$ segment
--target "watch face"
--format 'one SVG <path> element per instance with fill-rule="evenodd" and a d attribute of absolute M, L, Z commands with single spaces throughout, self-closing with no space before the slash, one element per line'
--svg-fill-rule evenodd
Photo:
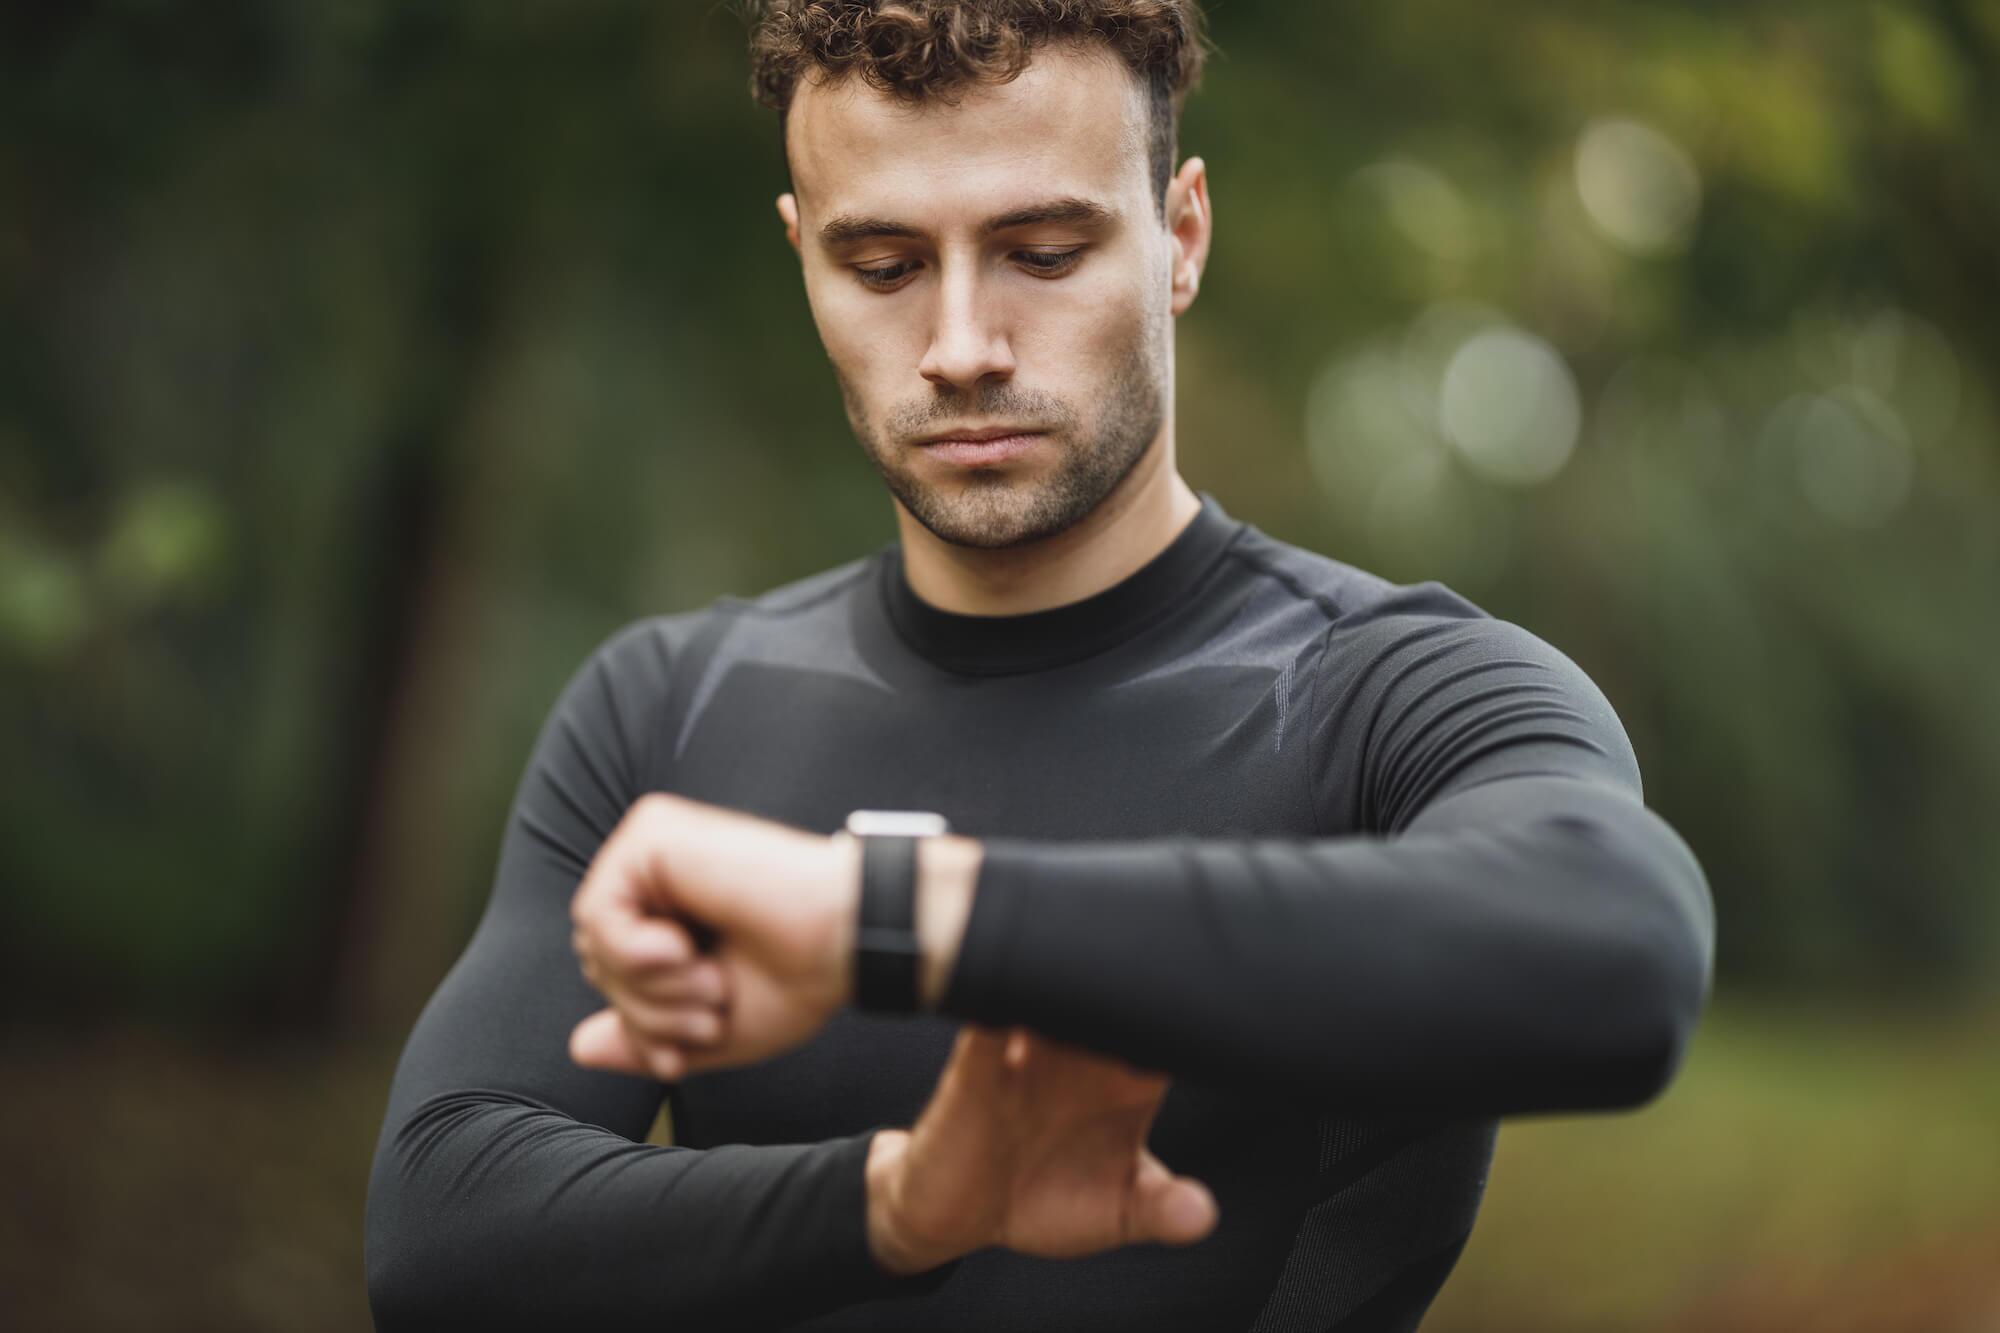
<path fill-rule="evenodd" d="M 940 835 L 948 832 L 948 823 L 942 815 L 934 812 L 886 810 L 855 810 L 848 814 L 845 825 L 846 831 L 857 836 L 869 835 L 918 837 Z"/>

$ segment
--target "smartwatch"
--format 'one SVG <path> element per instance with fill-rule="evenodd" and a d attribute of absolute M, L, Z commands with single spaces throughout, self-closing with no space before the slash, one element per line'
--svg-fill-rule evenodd
<path fill-rule="evenodd" d="M 921 953 L 915 926 L 917 840 L 949 832 L 943 815 L 919 811 L 854 810 L 846 818 L 845 830 L 860 841 L 862 850 L 854 958 L 854 1005 L 862 1011 L 907 1014 L 920 1012 L 919 967 Z"/>

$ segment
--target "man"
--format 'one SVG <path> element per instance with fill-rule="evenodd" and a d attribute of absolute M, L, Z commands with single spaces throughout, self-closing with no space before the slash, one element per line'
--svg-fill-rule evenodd
<path fill-rule="evenodd" d="M 794 0 L 765 9 L 752 39 L 756 89 L 779 110 L 793 189 L 777 205 L 856 436 L 891 490 L 899 542 L 781 590 L 627 625 L 573 675 L 542 731 L 516 797 L 486 915 L 409 1038 L 379 1141 L 368 1207 L 369 1293 L 381 1328 L 1413 1329 L 1467 1240 L 1503 1114 L 1638 1106 L 1670 1081 L 1708 992 L 1714 926 L 1706 881 L 1684 843 L 1643 804 L 1634 754 L 1608 701 L 1561 652 L 1433 582 L 1401 587 L 1236 522 L 1174 468 L 1172 324 L 1195 300 L 1212 226 L 1203 162 L 1174 163 L 1174 116 L 1200 65 L 1198 16 L 1187 0 Z M 913 838 L 842 829 L 854 810 L 942 814 L 951 832 Z M 666 1097 L 675 1144 L 639 1143 Z"/>

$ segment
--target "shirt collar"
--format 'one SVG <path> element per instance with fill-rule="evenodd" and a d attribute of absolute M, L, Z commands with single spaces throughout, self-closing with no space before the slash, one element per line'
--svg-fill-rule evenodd
<path fill-rule="evenodd" d="M 965 675 L 1001 675 L 1041 670 L 1081 660 L 1125 640 L 1172 612 L 1211 568 L 1244 525 L 1227 514 L 1211 494 L 1198 492 L 1202 507 L 1162 551 L 1121 581 L 1080 601 L 1019 615 L 985 616 L 948 612 L 919 598 L 907 581 L 899 542 L 878 552 L 877 586 L 890 622 L 910 649 L 939 667 Z"/>

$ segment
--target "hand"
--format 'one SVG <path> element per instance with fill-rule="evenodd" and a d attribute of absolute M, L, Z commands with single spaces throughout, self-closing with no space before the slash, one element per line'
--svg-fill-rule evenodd
<path fill-rule="evenodd" d="M 720 807 L 657 792 L 635 803 L 595 856 L 572 900 L 573 944 L 586 978 L 606 997 L 610 1006 L 584 1019 L 571 1034 L 570 1056 L 582 1066 L 674 1080 L 695 1072 L 758 1062 L 810 1039 L 848 998 L 860 847 L 852 839 L 824 837 Z M 715 937 L 712 952 L 698 952 L 695 929 Z"/>
<path fill-rule="evenodd" d="M 965 1024 L 933 1095 L 912 1130 L 878 1130 L 867 1164 L 870 1242 L 879 1262 L 892 1272 L 915 1273 L 991 1244 L 1042 1257 L 1075 1258 L 1132 1243 L 1190 1244 L 1210 1234 L 1219 1216 L 1215 1200 L 1203 1183 L 1171 1172 L 1144 1144 L 1169 1080 L 1104 1056 L 1020 1030 L 1003 1031 Z"/>

